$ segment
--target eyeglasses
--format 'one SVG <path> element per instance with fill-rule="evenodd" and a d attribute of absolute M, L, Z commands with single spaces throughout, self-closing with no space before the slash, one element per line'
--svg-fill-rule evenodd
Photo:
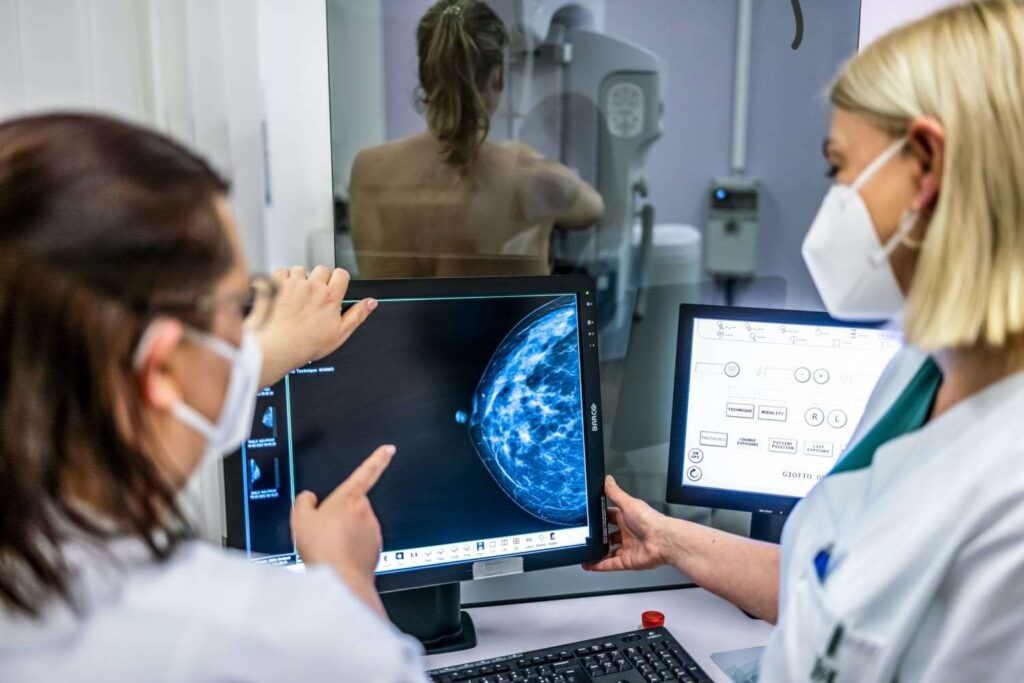
<path fill-rule="evenodd" d="M 279 287 L 266 275 L 255 275 L 250 278 L 249 286 L 243 291 L 202 295 L 190 303 L 166 303 L 149 306 L 151 311 L 171 312 L 188 310 L 203 315 L 209 315 L 226 308 L 233 308 L 250 328 L 260 328 L 270 319 Z"/>
<path fill-rule="evenodd" d="M 269 277 L 262 275 L 255 275 L 250 280 L 248 288 L 244 291 L 216 295 L 212 294 L 200 297 L 196 303 L 196 311 L 202 314 L 212 313 L 227 307 L 233 307 L 245 321 L 246 325 L 255 328 L 260 328 L 270 319 L 278 291 L 278 287 Z"/>

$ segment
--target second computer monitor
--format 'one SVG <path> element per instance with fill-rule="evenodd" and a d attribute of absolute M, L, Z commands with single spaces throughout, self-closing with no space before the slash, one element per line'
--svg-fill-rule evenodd
<path fill-rule="evenodd" d="M 900 333 L 870 325 L 839 322 L 822 313 L 712 306 L 682 305 L 680 317 L 667 501 L 674 503 L 766 513 L 785 513 L 834 467 L 844 453 L 880 375 L 902 344 Z"/>

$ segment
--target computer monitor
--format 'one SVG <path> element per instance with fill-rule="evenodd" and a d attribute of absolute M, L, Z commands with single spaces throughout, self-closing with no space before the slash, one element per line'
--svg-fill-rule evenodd
<path fill-rule="evenodd" d="M 751 536 L 777 542 L 785 517 L 802 497 L 833 468 L 843 455 L 881 373 L 902 344 L 900 333 L 877 325 L 840 322 L 823 313 L 682 304 L 680 312 L 669 461 L 667 502 L 754 512 Z"/>
<path fill-rule="evenodd" d="M 365 281 L 352 282 L 346 305 L 366 297 L 376 297 L 380 306 L 342 348 L 324 359 L 294 370 L 281 382 L 260 392 L 250 440 L 225 466 L 227 545 L 244 550 L 255 563 L 301 565 L 288 523 L 294 495 L 308 489 L 323 499 L 381 443 L 395 443 L 399 451 L 369 497 L 382 526 L 383 546 L 376 572 L 380 591 L 404 591 L 384 598 L 394 621 L 438 652 L 466 646 L 467 618 L 458 614 L 458 582 L 590 561 L 606 555 L 608 545 L 603 494 L 603 441 L 593 283 L 584 276 L 550 277 Z M 429 618 L 431 604 L 448 603 L 444 617 Z M 416 594 L 402 590 L 447 585 L 445 589 Z"/>

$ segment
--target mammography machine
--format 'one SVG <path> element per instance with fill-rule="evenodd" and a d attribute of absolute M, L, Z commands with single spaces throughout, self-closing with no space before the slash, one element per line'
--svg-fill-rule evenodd
<path fill-rule="evenodd" d="M 511 42 L 504 108 L 495 116 L 494 135 L 524 140 L 546 156 L 568 165 L 599 191 L 607 207 L 603 220 L 590 232 L 564 234 L 556 246 L 556 269 L 589 273 L 596 280 L 603 358 L 619 358 L 625 355 L 638 287 L 642 285 L 651 247 L 654 222 L 653 205 L 644 202 L 648 190 L 643 171 L 648 152 L 662 134 L 662 61 L 651 51 L 604 33 L 605 0 L 496 0 L 490 3 L 510 28 Z M 643 226 L 638 242 L 634 236 L 634 227 L 639 221 Z"/>

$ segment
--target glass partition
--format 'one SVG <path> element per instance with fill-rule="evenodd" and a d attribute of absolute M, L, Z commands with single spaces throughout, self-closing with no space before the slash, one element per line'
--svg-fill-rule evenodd
<path fill-rule="evenodd" d="M 826 90 L 834 71 L 857 50 L 860 0 L 836 0 L 826 3 L 774 0 L 503 0 L 435 4 L 428 0 L 328 0 L 337 263 L 363 278 L 589 273 L 597 283 L 607 465 L 626 488 L 657 505 L 664 505 L 679 304 L 722 303 L 776 308 L 821 309 L 800 255 L 800 243 L 829 184 L 821 149 L 830 122 Z"/>

